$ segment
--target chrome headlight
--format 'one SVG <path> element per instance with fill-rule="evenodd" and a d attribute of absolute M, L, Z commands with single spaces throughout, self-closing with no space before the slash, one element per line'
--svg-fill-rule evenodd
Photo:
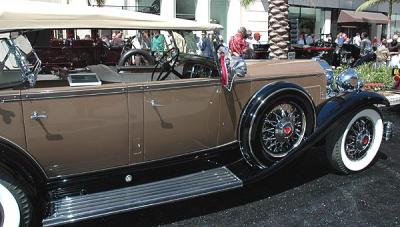
<path fill-rule="evenodd" d="M 363 81 L 359 79 L 358 73 L 352 68 L 350 68 L 338 75 L 336 82 L 336 84 L 340 91 L 351 92 L 360 90 L 363 86 Z"/>

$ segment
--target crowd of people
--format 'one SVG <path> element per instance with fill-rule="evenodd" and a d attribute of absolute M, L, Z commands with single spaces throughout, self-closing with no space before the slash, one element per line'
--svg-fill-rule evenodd
<path fill-rule="evenodd" d="M 200 32 L 186 31 L 174 31 L 171 33 L 166 31 L 154 30 L 138 30 L 130 41 L 134 49 L 141 49 L 148 50 L 153 55 L 159 55 L 173 47 L 177 47 L 181 53 L 194 54 L 211 58 L 214 58 L 214 47 L 218 46 L 218 44 L 222 44 L 229 49 L 232 55 L 246 58 L 250 58 L 254 57 L 254 46 L 260 44 L 261 35 L 258 31 L 253 34 L 244 27 L 240 27 L 235 35 L 231 37 L 228 44 L 225 44 L 222 36 L 213 32 L 210 33 L 205 31 Z M 128 42 L 127 35 L 122 31 L 114 31 L 111 36 L 104 35 L 100 38 L 107 46 L 120 46 L 124 45 Z"/>
<path fill-rule="evenodd" d="M 378 63 L 382 63 L 386 62 L 391 58 L 396 60 L 397 56 L 395 55 L 399 55 L 400 60 L 400 38 L 398 34 L 393 35 L 390 39 L 382 38 L 384 39 L 380 40 L 376 37 L 370 40 L 368 33 L 364 32 L 360 33 L 356 33 L 354 37 L 350 37 L 345 33 L 340 31 L 337 35 L 335 40 L 332 40 L 329 35 L 325 40 L 327 42 L 333 42 L 339 47 L 340 47 L 346 44 L 351 44 L 357 46 L 360 50 L 360 57 L 366 56 L 372 53 L 376 53 L 376 58 Z M 301 32 L 297 40 L 297 44 L 302 45 L 311 45 L 317 42 L 314 34 L 308 34 Z"/>
<path fill-rule="evenodd" d="M 297 41 L 297 44 L 302 45 L 311 45 L 316 42 L 315 35 L 316 34 L 307 34 L 303 32 L 302 33 L 301 32 Z"/>
<path fill-rule="evenodd" d="M 153 55 L 161 55 L 173 47 L 177 47 L 181 53 L 194 54 L 212 58 L 214 57 L 213 50 L 214 34 L 208 34 L 207 32 L 177 31 L 170 32 L 157 30 L 138 30 L 131 40 L 124 37 L 123 31 L 116 31 L 111 34 L 111 39 L 106 35 L 102 35 L 102 41 L 110 46 L 121 46 L 127 44 L 129 41 L 134 49 L 139 49 L 148 50 Z"/>
<path fill-rule="evenodd" d="M 261 39 L 261 35 L 259 32 L 255 32 L 254 35 L 244 27 L 240 27 L 235 35 L 230 38 L 228 45 L 230 51 L 232 55 L 239 57 L 250 58 L 254 58 L 254 45 L 256 45 L 261 44 L 260 39 Z"/>

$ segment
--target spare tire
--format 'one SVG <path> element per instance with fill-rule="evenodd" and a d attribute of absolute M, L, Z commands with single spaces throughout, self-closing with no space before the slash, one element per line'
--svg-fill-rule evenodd
<path fill-rule="evenodd" d="M 137 56 L 142 56 L 144 61 L 145 65 L 154 65 L 154 57 L 150 55 L 151 54 L 147 51 L 139 49 L 132 49 L 125 53 L 121 56 L 118 62 L 118 66 L 126 66 L 133 65 L 132 61 L 132 57 Z"/>

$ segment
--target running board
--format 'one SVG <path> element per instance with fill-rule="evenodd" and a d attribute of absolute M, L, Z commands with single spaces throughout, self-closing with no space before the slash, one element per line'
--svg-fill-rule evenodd
<path fill-rule="evenodd" d="M 51 202 L 55 212 L 50 216 L 43 220 L 43 226 L 53 226 L 75 222 L 138 209 L 161 204 L 199 196 L 230 189 L 237 188 L 242 186 L 242 181 L 229 170 L 225 167 L 221 167 L 192 174 L 150 183 L 102 192 L 65 198 Z"/>

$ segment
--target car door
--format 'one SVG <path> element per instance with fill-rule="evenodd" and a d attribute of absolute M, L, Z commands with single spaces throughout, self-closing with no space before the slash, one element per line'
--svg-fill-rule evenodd
<path fill-rule="evenodd" d="M 191 78 L 193 79 L 170 80 L 162 81 L 148 82 L 144 87 L 144 147 L 145 151 L 144 156 L 145 161 L 157 160 L 190 153 L 211 148 L 216 146 L 218 140 L 219 116 L 219 96 L 218 94 L 221 90 L 219 79 L 215 78 Z"/>
<path fill-rule="evenodd" d="M 23 99 L 22 103 L 25 126 L 27 149 L 44 168 L 49 177 L 77 174 L 121 166 L 129 165 L 129 149 L 127 96 L 125 84 L 105 84 L 100 86 L 72 87 L 65 86 L 53 87 L 46 86 L 46 81 L 39 81 L 36 87 L 21 91 Z M 58 81 L 50 81 L 55 85 Z"/>

